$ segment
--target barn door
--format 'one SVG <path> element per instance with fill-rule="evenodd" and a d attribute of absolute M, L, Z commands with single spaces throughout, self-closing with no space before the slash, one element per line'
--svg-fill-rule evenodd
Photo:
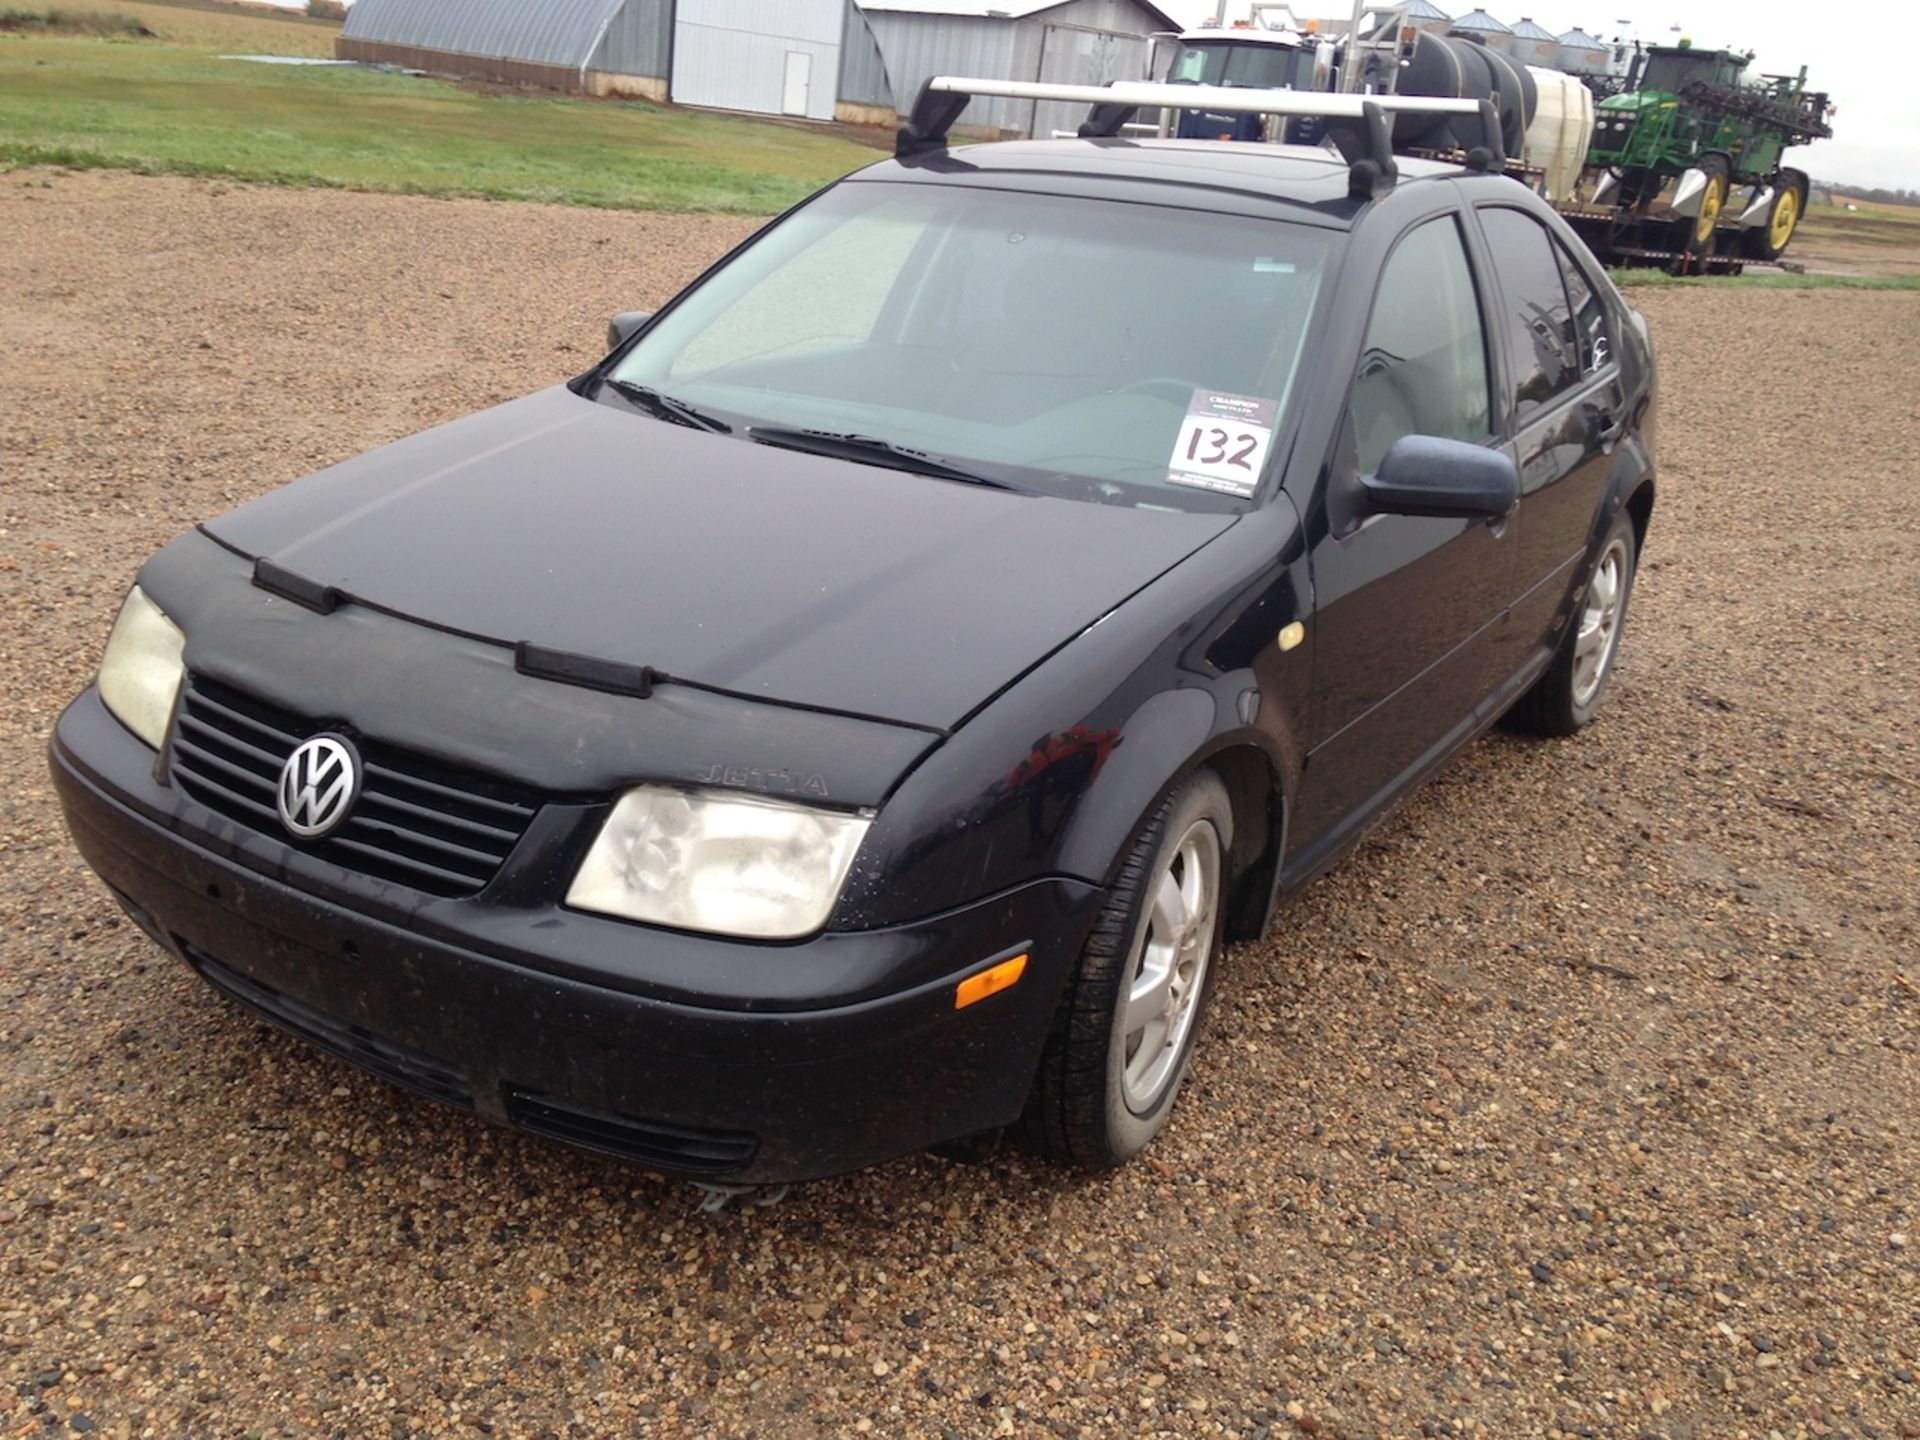
<path fill-rule="evenodd" d="M 812 55 L 806 51 L 786 51 L 785 60 L 782 113 L 791 116 L 806 116 L 808 112 Z"/>

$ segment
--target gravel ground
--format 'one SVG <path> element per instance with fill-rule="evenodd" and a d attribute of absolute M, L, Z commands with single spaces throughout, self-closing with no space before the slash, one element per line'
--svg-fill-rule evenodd
<path fill-rule="evenodd" d="M 1230 962 L 1186 1097 L 1150 1162 L 1087 1179 L 1014 1155 L 962 1169 L 925 1157 L 801 1190 L 773 1209 L 704 1217 L 687 1189 L 419 1102 L 288 1041 L 233 1010 L 124 923 L 62 834 L 41 752 L 59 706 L 84 683 L 136 563 L 188 523 L 372 443 L 561 378 L 591 358 L 607 311 L 657 301 L 746 228 L 737 221 L 271 190 L 115 175 L 0 176 L 0 850 L 0 1047 L 0 1424 L 6 1432 L 174 1436 L 1072 1435 L 1920 1436 L 1920 1017 L 1919 674 L 1909 660 L 1920 606 L 1919 295 L 1646 291 L 1665 374 L 1662 494 L 1617 684 L 1602 724 L 1571 744 L 1487 738 Z"/>

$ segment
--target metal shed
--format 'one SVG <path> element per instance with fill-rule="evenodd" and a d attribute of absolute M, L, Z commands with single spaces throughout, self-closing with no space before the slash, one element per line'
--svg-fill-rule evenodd
<path fill-rule="evenodd" d="M 634 95 L 662 102 L 668 98 L 667 74 L 672 40 L 673 0 L 546 0 L 534 5 L 521 0 L 359 0 L 351 8 L 335 49 L 339 58 L 397 65 L 433 73 L 551 87 L 600 95 Z"/>
<path fill-rule="evenodd" d="M 357 0 L 336 43 L 337 56 L 448 75 L 755 113 L 889 125 L 909 109 L 925 80 L 940 73 L 1095 84 L 1147 76 L 1153 35 L 1178 29 L 1164 11 L 1145 0 Z M 962 129 L 979 134 L 1037 134 L 1078 126 L 1084 107 L 993 100 L 974 104 Z"/>
<path fill-rule="evenodd" d="M 890 105 L 904 115 L 927 78 L 942 74 L 1088 84 L 1144 78 L 1148 72 L 1152 35 L 1180 28 L 1163 10 L 1142 0 L 860 0 L 873 48 L 870 54 L 851 32 L 841 78 L 842 101 L 864 106 Z M 1086 107 L 1018 100 L 974 101 L 965 114 L 962 131 L 1003 135 L 1042 135 L 1079 125 Z"/>
<path fill-rule="evenodd" d="M 682 104 L 826 120 L 834 119 L 841 65 L 842 36 L 847 21 L 846 0 L 678 0 L 674 24 L 671 99 Z"/>

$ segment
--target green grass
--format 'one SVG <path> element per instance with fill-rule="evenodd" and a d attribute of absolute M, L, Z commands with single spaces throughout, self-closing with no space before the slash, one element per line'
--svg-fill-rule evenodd
<path fill-rule="evenodd" d="M 1674 276 L 1656 269 L 1620 269 L 1611 272 L 1615 283 L 1622 287 L 1672 287 L 1739 288 L 1781 290 L 1833 290 L 1920 291 L 1920 275 L 1882 276 L 1807 274 L 1772 272 L 1735 276 Z"/>
<path fill-rule="evenodd" d="M 69 15 L 105 14 L 133 19 L 166 43 L 222 52 L 251 52 L 325 57 L 333 55 L 333 43 L 341 28 L 339 23 L 315 20 L 295 12 L 215 0 L 60 0 L 58 8 Z"/>
<path fill-rule="evenodd" d="M 442 82 L 356 69 L 248 64 L 182 45 L 0 37 L 0 166 L 49 165 L 226 178 L 253 182 L 559 202 L 601 207 L 772 214 L 841 174 L 877 158 L 874 151 L 833 135 L 782 125 L 626 103 L 479 94 Z"/>
<path fill-rule="evenodd" d="M 149 38 L 155 35 L 138 17 L 121 12 L 92 9 L 52 8 L 38 11 L 9 5 L 0 7 L 0 34 L 54 34 L 127 39 Z"/>

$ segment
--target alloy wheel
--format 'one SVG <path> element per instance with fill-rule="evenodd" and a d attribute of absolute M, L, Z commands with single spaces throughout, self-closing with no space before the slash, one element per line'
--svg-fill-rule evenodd
<path fill-rule="evenodd" d="M 1621 628 L 1621 608 L 1627 561 L 1625 544 L 1617 538 L 1602 555 L 1585 595 L 1576 633 L 1573 696 L 1576 706 L 1585 707 L 1593 701 L 1614 659 Z"/>
<path fill-rule="evenodd" d="M 1151 891 L 1137 960 L 1131 971 L 1124 1001 L 1122 1087 L 1127 1107 L 1135 1114 L 1148 1114 L 1177 1077 L 1212 957 L 1219 905 L 1222 859 L 1219 835 L 1209 820 L 1195 819 L 1172 848 L 1170 861 L 1159 873 Z"/>

